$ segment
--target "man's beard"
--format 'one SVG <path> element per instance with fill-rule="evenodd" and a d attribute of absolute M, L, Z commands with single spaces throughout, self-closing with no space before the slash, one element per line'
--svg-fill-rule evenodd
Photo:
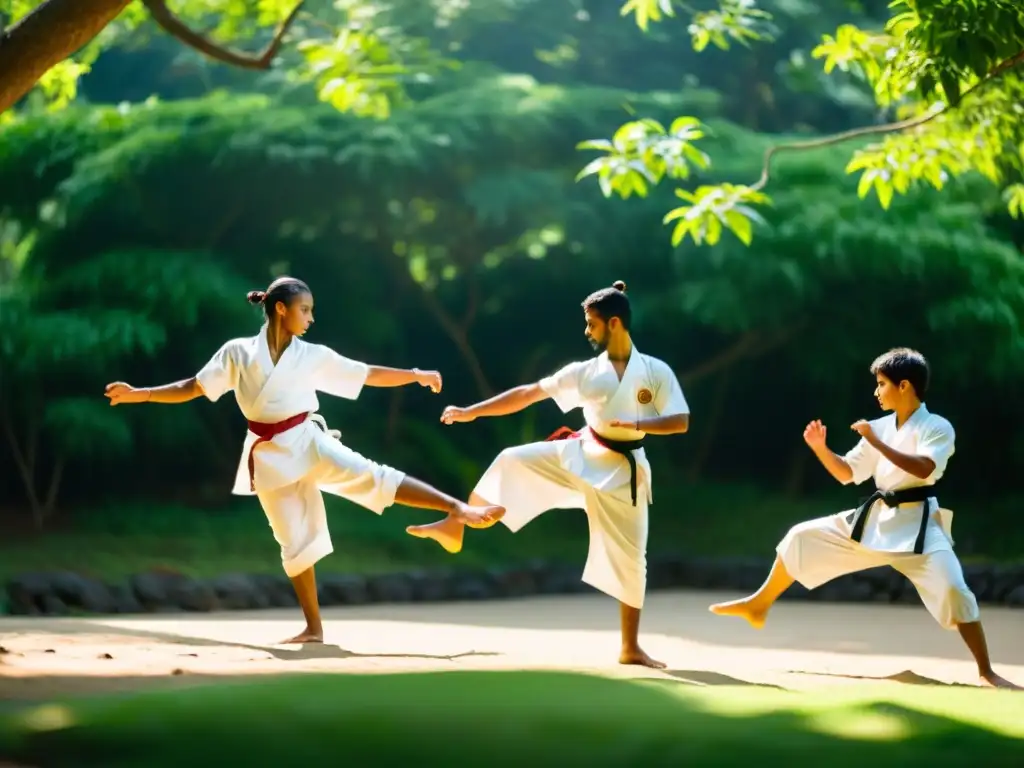
<path fill-rule="evenodd" d="M 607 340 L 599 341 L 591 337 L 587 339 L 595 352 L 599 353 L 603 353 L 607 348 Z"/>

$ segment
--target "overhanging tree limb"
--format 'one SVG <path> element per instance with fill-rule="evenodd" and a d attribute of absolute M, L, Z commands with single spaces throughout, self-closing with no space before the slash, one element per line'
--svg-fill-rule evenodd
<path fill-rule="evenodd" d="M 280 48 L 287 33 L 303 7 L 304 0 L 299 1 L 288 16 L 279 26 L 273 38 L 264 51 L 259 54 L 251 54 L 235 51 L 222 46 L 193 30 L 178 18 L 168 7 L 165 0 L 142 0 L 155 22 L 169 34 L 185 44 L 210 58 L 236 67 L 257 70 L 269 69 Z"/>
<path fill-rule="evenodd" d="M 770 179 L 771 163 L 774 156 L 782 152 L 815 149 L 840 143 L 864 136 L 904 131 L 921 126 L 956 108 L 946 104 L 922 115 L 904 120 L 880 125 L 857 128 L 816 139 L 776 145 L 769 147 L 765 152 L 761 176 L 758 181 L 751 186 L 751 190 L 760 191 L 765 187 Z M 1008 71 L 1024 62 L 1024 49 L 1013 56 L 999 63 L 979 81 L 962 94 L 958 106 L 970 95 L 990 84 Z"/>
<path fill-rule="evenodd" d="M 42 76 L 54 66 L 73 55 L 91 41 L 129 5 L 131 0 L 46 0 L 17 22 L 6 29 L 0 37 L 0 114 L 12 107 L 33 88 Z"/>

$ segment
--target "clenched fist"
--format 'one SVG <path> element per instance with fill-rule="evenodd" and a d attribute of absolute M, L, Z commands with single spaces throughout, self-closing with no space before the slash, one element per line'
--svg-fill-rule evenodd
<path fill-rule="evenodd" d="M 421 386 L 428 387 L 435 394 L 440 392 L 442 388 L 442 377 L 439 371 L 424 371 L 417 369 L 417 381 Z"/>
<path fill-rule="evenodd" d="M 148 401 L 150 397 L 149 391 L 145 389 L 136 389 L 124 382 L 115 382 L 107 385 L 105 389 L 105 395 L 110 401 L 111 406 L 123 404 L 143 403 Z"/>
<path fill-rule="evenodd" d="M 440 419 L 443 424 L 449 425 L 455 423 L 465 423 L 472 422 L 476 417 L 467 409 L 454 406 L 447 406 L 443 412 Z"/>

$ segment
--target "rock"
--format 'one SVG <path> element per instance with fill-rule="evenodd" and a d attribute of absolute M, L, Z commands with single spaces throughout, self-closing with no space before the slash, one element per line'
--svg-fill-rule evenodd
<path fill-rule="evenodd" d="M 498 597 L 497 584 L 490 575 L 484 572 L 463 572 L 456 579 L 453 585 L 453 596 L 455 600 L 484 600 Z"/>
<path fill-rule="evenodd" d="M 136 614 L 143 613 L 144 609 L 129 586 L 120 584 L 118 585 L 111 585 L 109 589 L 111 597 L 113 612 L 119 614 Z"/>
<path fill-rule="evenodd" d="M 13 615 L 38 615 L 43 612 L 42 603 L 44 596 L 50 593 L 51 589 L 49 580 L 46 574 L 38 573 L 24 573 L 16 576 L 9 581 L 6 587 L 8 599 L 8 610 Z"/>
<path fill-rule="evenodd" d="M 995 566 L 993 570 L 992 598 L 994 602 L 1005 603 L 1012 592 L 1019 587 L 1024 587 L 1024 564 L 1014 564 Z"/>
<path fill-rule="evenodd" d="M 269 607 L 269 600 L 256 586 L 251 578 L 243 574 L 227 574 L 211 579 L 208 583 L 216 596 L 221 608 L 225 610 L 246 610 L 261 609 Z"/>
<path fill-rule="evenodd" d="M 822 586 L 819 591 L 821 592 L 819 599 L 832 602 L 865 602 L 872 598 L 874 590 L 870 582 L 857 579 L 852 575 L 847 575 L 836 579 Z"/>
<path fill-rule="evenodd" d="M 68 606 L 58 597 L 55 594 L 47 593 L 42 598 L 40 607 L 43 614 L 50 616 L 64 616 L 69 614 Z"/>
<path fill-rule="evenodd" d="M 290 580 L 282 574 L 227 574 L 207 581 L 191 579 L 179 573 L 155 571 L 137 574 L 125 585 L 107 585 L 73 572 L 66 571 L 51 573 L 35 572 L 20 574 L 9 580 L 0 601 L 11 615 L 61 615 L 80 610 L 95 614 L 119 613 L 244 610 L 298 605 Z M 321 605 L 358 605 L 370 602 L 402 603 L 414 601 L 483 600 L 539 594 L 572 594 L 596 592 L 581 580 L 582 564 L 533 561 L 525 565 L 493 568 L 478 572 L 446 569 L 424 570 L 367 577 L 351 574 L 331 574 L 318 578 L 318 589 Z M 689 588 L 750 593 L 761 585 L 770 569 L 770 561 L 753 558 L 694 558 L 674 554 L 650 559 L 648 570 L 648 589 Z M 851 602 L 887 602 L 918 605 L 921 601 L 914 586 L 903 575 L 887 566 L 841 577 L 811 592 L 796 583 L 782 596 L 784 600 L 821 600 Z M 964 567 L 965 578 L 980 602 L 1024 606 L 1024 563 L 997 566 L 973 564 Z"/>
<path fill-rule="evenodd" d="M 58 572 L 50 575 L 50 584 L 54 595 L 70 608 L 76 608 L 92 613 L 104 614 L 113 612 L 113 601 L 108 587 L 104 584 L 72 572 Z"/>
<path fill-rule="evenodd" d="M 648 564 L 648 589 L 653 591 L 683 587 L 686 576 L 686 560 L 680 555 L 660 555 L 649 559 Z"/>
<path fill-rule="evenodd" d="M 367 580 L 367 587 L 371 601 L 381 603 L 405 603 L 412 602 L 414 598 L 414 591 L 412 582 L 406 574 L 397 573 L 372 576 Z"/>
<path fill-rule="evenodd" d="M 172 594 L 177 584 L 186 577 L 180 574 L 158 571 L 150 571 L 133 576 L 129 583 L 134 596 L 145 611 L 162 612 L 174 605 Z"/>
<path fill-rule="evenodd" d="M 450 600 L 454 595 L 454 582 L 459 577 L 455 571 L 443 569 L 425 570 L 408 572 L 407 576 L 413 589 L 413 600 L 423 602 L 436 602 Z"/>
<path fill-rule="evenodd" d="M 536 594 L 538 590 L 537 582 L 534 571 L 529 567 L 489 568 L 487 575 L 489 581 L 493 582 L 496 595 L 502 597 L 521 597 Z"/>
<path fill-rule="evenodd" d="M 209 584 L 199 580 L 183 577 L 168 586 L 168 598 L 171 604 L 185 611 L 194 612 L 209 612 L 220 609 L 221 604 L 213 587 Z"/>
<path fill-rule="evenodd" d="M 580 581 L 581 567 L 575 567 L 557 563 L 534 563 L 529 567 L 534 574 L 539 594 L 567 594 L 573 592 Z"/>
<path fill-rule="evenodd" d="M 323 605 L 362 605 L 370 601 L 366 577 L 350 574 L 330 574 L 319 578 L 318 593 Z"/>
<path fill-rule="evenodd" d="M 269 607 L 282 608 L 298 607 L 298 600 L 290 580 L 283 574 L 253 574 L 250 578 L 254 586 L 264 597 Z"/>
<path fill-rule="evenodd" d="M 1005 599 L 1005 605 L 1012 607 L 1024 607 L 1024 583 L 1009 592 Z"/>
<path fill-rule="evenodd" d="M 798 582 L 794 582 L 780 599 L 784 600 L 807 601 L 816 599 L 814 590 L 809 590 Z"/>
<path fill-rule="evenodd" d="M 992 566 L 983 564 L 973 564 L 963 566 L 964 577 L 968 586 L 974 594 L 979 603 L 988 603 L 993 602 L 994 570 Z"/>

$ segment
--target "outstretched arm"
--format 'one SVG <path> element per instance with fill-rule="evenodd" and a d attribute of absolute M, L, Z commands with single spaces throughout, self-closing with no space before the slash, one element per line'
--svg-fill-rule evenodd
<path fill-rule="evenodd" d="M 110 406 L 149 402 L 165 404 L 177 404 L 191 401 L 204 395 L 203 389 L 196 376 L 189 379 L 162 386 L 142 388 L 136 388 L 124 382 L 115 382 L 107 385 L 105 389 L 105 395 L 110 401 Z"/>
<path fill-rule="evenodd" d="M 549 394 L 542 389 L 539 382 L 514 388 L 486 400 L 465 408 L 450 406 L 446 408 L 441 417 L 441 421 L 446 424 L 472 421 L 480 417 L 502 416 L 518 412 L 536 403 L 549 398 Z"/>
<path fill-rule="evenodd" d="M 436 393 L 440 391 L 442 386 L 442 378 L 440 373 L 436 371 L 426 371 L 419 369 L 400 369 L 381 366 L 369 366 L 366 381 L 366 386 L 387 388 L 404 386 L 415 383 L 429 388 Z"/>

